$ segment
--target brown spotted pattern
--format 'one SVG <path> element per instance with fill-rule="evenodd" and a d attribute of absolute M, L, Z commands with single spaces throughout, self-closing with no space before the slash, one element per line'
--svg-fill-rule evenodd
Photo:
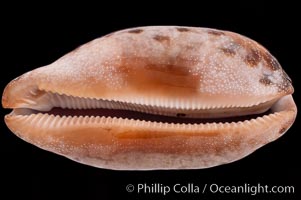
<path fill-rule="evenodd" d="M 246 51 L 246 53 L 242 55 L 241 54 L 243 60 L 246 64 L 247 66 L 254 67 L 258 66 L 258 64 L 262 62 L 264 65 L 266 67 L 272 71 L 276 71 L 280 69 L 281 69 L 281 67 L 279 63 L 269 52 L 256 42 L 248 40 L 247 38 L 242 37 L 239 35 L 234 33 L 228 32 L 225 33 L 226 36 L 230 36 L 232 39 L 232 44 L 236 44 L 235 45 L 240 47 Z M 223 47 L 223 52 L 227 55 L 233 55 L 233 53 L 232 49 L 226 48 L 226 50 L 224 46 L 220 48 L 222 49 Z M 210 31 L 206 31 L 210 34 L 217 35 L 217 36 L 222 34 L 212 32 L 212 30 L 208 30 Z"/>
<path fill-rule="evenodd" d="M 128 85 L 129 90 L 141 93 L 149 98 L 153 98 L 153 93 L 158 93 L 158 88 L 164 87 L 166 99 L 178 97 L 185 99 L 191 94 L 195 98 L 204 97 L 206 106 L 215 106 L 215 101 L 214 95 L 232 95 L 249 96 L 236 104 L 249 105 L 259 96 L 263 98 L 255 100 L 259 102 L 267 101 L 279 94 L 289 93 L 292 89 L 291 85 L 282 71 L 278 70 L 279 64 L 261 45 L 241 35 L 230 32 L 204 28 L 184 27 L 141 27 L 115 32 L 111 37 L 99 40 L 95 40 L 89 45 L 98 47 L 93 54 L 99 60 L 104 60 L 99 65 L 98 71 L 93 70 L 85 71 L 86 76 L 91 77 L 104 87 L 103 94 L 108 93 L 105 88 L 110 88 L 107 84 L 118 85 L 113 89 L 116 91 L 115 100 L 121 99 L 120 94 L 125 91 L 116 92 L 120 89 L 124 90 L 120 82 Z M 91 52 L 83 51 L 79 61 L 88 67 L 93 66 L 90 62 Z M 234 101 L 229 99 L 222 100 L 224 105 L 231 105 Z M 75 80 L 74 85 L 81 81 L 78 74 L 74 74 Z M 105 76 L 100 81 L 98 77 L 104 74 L 116 74 L 111 76 Z M 69 72 L 74 73 L 74 63 Z M 164 89 L 159 89 L 162 94 Z M 75 58 L 69 61 L 75 62 Z M 111 66 L 119 66 L 112 69 Z"/>
<path fill-rule="evenodd" d="M 247 54 L 244 59 L 245 63 L 250 66 L 252 67 L 257 66 L 260 61 L 261 61 L 261 57 L 258 51 L 254 49 L 249 49 Z"/>
<path fill-rule="evenodd" d="M 152 38 L 155 40 L 159 42 L 164 42 L 165 41 L 166 42 L 170 40 L 171 39 L 167 36 L 161 35 L 156 35 Z"/>
<path fill-rule="evenodd" d="M 262 54 L 261 54 L 267 65 L 272 71 L 275 71 L 280 69 L 280 64 L 278 62 L 269 52 L 265 51 L 266 52 L 262 52 Z"/>
<path fill-rule="evenodd" d="M 207 33 L 211 35 L 218 36 L 225 35 L 225 33 L 221 31 L 215 30 L 211 29 L 213 30 L 208 30 Z"/>
<path fill-rule="evenodd" d="M 235 49 L 231 48 L 229 48 L 221 47 L 220 49 L 225 55 L 230 56 L 234 56 L 236 53 Z"/>
<path fill-rule="evenodd" d="M 139 27 L 116 32 L 103 38 L 93 40 L 49 65 L 37 69 L 25 74 L 8 84 L 3 93 L 2 102 L 3 107 L 15 110 L 5 117 L 6 124 L 15 134 L 24 140 L 42 148 L 94 167 L 125 170 L 182 169 L 190 169 L 211 167 L 241 159 L 267 143 L 276 139 L 286 132 L 295 120 L 297 110 L 292 97 L 293 89 L 291 82 L 274 57 L 259 44 L 245 37 L 235 33 L 204 28 L 169 26 Z M 65 112 L 56 108 L 73 109 Z M 139 111 L 132 116 L 133 111 Z"/>
<path fill-rule="evenodd" d="M 143 32 L 143 29 L 131 29 L 133 30 L 129 30 L 128 33 L 131 33 L 138 34 Z"/>
<path fill-rule="evenodd" d="M 285 133 L 285 132 L 287 129 L 287 127 L 283 127 L 279 130 L 279 134 L 281 134 Z"/>
<path fill-rule="evenodd" d="M 265 85 L 271 85 L 272 83 L 272 81 L 267 77 L 262 78 L 260 79 L 260 83 L 261 83 Z"/>
<path fill-rule="evenodd" d="M 182 27 L 180 27 L 176 28 L 177 31 L 182 32 L 189 32 L 190 30 L 190 29 Z"/>

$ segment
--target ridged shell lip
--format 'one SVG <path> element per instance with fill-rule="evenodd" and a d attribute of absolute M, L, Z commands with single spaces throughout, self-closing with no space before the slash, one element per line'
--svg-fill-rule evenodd
<path fill-rule="evenodd" d="M 122 30 L 92 41 L 67 54 L 49 65 L 35 69 L 10 82 L 3 92 L 2 101 L 3 108 L 10 108 L 14 111 L 5 117 L 6 126 L 20 138 L 43 149 L 62 155 L 81 163 L 102 168 L 129 170 L 175 169 L 184 169 L 207 168 L 235 161 L 248 155 L 264 145 L 275 140 L 285 133 L 295 120 L 297 109 L 292 97 L 293 89 L 291 81 L 277 60 L 263 46 L 248 38 L 232 32 L 205 28 L 166 26 L 153 26 Z"/>
<path fill-rule="evenodd" d="M 27 107 L 22 106 L 14 108 L 12 112 L 6 117 L 39 115 L 56 116 L 61 118 L 66 117 L 78 118 L 79 117 L 90 117 L 116 118 L 120 120 L 133 120 L 139 122 L 143 121 L 156 123 L 179 124 L 199 124 L 222 123 L 239 123 L 237 122 L 252 120 L 283 111 L 284 110 L 279 109 L 279 103 L 290 96 L 291 99 L 291 95 L 285 96 L 277 100 L 274 100 L 247 107 L 228 107 L 206 108 L 191 108 L 180 105 L 170 104 L 171 106 L 164 107 L 135 104 L 97 99 L 93 98 L 83 98 L 46 92 L 46 96 L 39 102 L 31 102 Z M 293 108 L 286 107 L 286 109 L 291 109 Z"/>

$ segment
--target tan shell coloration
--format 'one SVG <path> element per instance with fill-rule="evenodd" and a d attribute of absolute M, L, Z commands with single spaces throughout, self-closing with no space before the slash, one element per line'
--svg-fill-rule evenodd
<path fill-rule="evenodd" d="M 4 118 L 8 126 L 14 133 L 26 141 L 45 149 L 65 156 L 82 163 L 102 168 L 119 169 L 161 169 L 206 168 L 237 160 L 249 154 L 263 145 L 280 137 L 294 122 L 297 110 L 291 95 L 294 91 L 290 80 L 276 59 L 264 48 L 254 41 L 235 33 L 205 28 L 162 26 L 155 26 L 122 30 L 92 41 L 80 47 L 51 64 L 29 72 L 12 81 L 5 89 L 2 100 L 3 107 L 15 110 Z M 192 118 L 214 118 L 243 116 L 252 114 L 261 114 L 261 116 L 239 122 L 199 123 L 174 123 L 147 121 L 132 119 L 104 117 L 98 116 L 63 116 L 46 114 L 54 107 L 81 109 L 104 107 L 110 109 L 135 110 L 144 113 Z M 270 110 L 266 115 L 260 113 Z"/>

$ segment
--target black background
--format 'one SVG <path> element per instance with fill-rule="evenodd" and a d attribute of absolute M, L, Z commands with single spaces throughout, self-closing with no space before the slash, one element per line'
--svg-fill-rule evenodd
<path fill-rule="evenodd" d="M 1 87 L 2 91 L 9 81 L 25 72 L 50 63 L 80 45 L 110 32 L 130 27 L 150 25 L 175 25 L 209 27 L 234 31 L 252 38 L 265 46 L 275 56 L 292 79 L 295 89 L 294 97 L 297 105 L 300 101 L 300 88 L 297 69 L 300 65 L 300 41 L 298 28 L 300 24 L 298 20 L 299 14 L 295 5 L 281 5 L 265 3 L 242 3 L 233 5 L 214 3 L 212 5 L 180 3 L 174 2 L 164 9 L 160 3 L 145 4 L 121 5 L 116 2 L 115 6 L 91 5 L 77 9 L 68 6 L 64 8 L 57 4 L 55 9 L 49 5 L 43 5 L 38 8 L 27 5 L 9 6 L 3 8 L 6 12 L 1 14 L 2 53 L 1 60 Z M 294 185 L 296 194 L 287 194 L 267 195 L 268 199 L 297 199 L 300 194 L 300 149 L 299 132 L 300 124 L 297 119 L 292 128 L 280 139 L 264 147 L 242 160 L 229 164 L 208 169 L 196 170 L 146 171 L 115 171 L 95 168 L 79 164 L 65 158 L 40 149 L 17 138 L 6 127 L 3 120 L 0 121 L 1 130 L 0 139 L 1 169 L 0 174 L 1 190 L 0 199 L 11 199 L 18 196 L 27 199 L 55 199 L 64 197 L 68 198 L 97 199 L 114 199 L 120 196 L 124 199 L 143 199 L 148 197 L 160 199 L 164 198 L 162 194 L 141 194 L 126 192 L 125 186 L 130 183 L 136 185 L 140 183 L 159 183 L 171 186 L 177 183 L 185 184 L 190 183 L 197 185 L 216 183 L 222 185 L 262 184 L 275 185 Z M 263 199 L 263 195 L 256 196 L 231 194 L 226 195 L 208 194 L 171 194 L 167 197 L 205 199 L 244 198 Z M 9 110 L 1 110 L 1 119 L 6 114 Z"/>

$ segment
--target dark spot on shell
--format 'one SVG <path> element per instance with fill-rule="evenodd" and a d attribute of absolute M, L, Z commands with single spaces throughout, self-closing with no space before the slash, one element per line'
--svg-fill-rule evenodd
<path fill-rule="evenodd" d="M 144 31 L 141 29 L 131 29 L 133 30 L 129 30 L 128 33 L 131 33 L 138 34 Z"/>
<path fill-rule="evenodd" d="M 221 31 L 213 30 L 208 30 L 207 33 L 213 35 L 218 36 L 225 35 L 225 33 Z"/>
<path fill-rule="evenodd" d="M 187 115 L 184 113 L 177 113 L 176 116 L 179 117 L 185 117 Z"/>
<path fill-rule="evenodd" d="M 195 49 L 195 46 L 190 44 L 187 44 L 185 47 L 186 50 L 191 50 Z"/>
<path fill-rule="evenodd" d="M 232 56 L 236 55 L 237 51 L 241 46 L 237 43 L 233 41 L 221 47 L 220 48 L 221 51 L 227 56 Z"/>
<path fill-rule="evenodd" d="M 271 85 L 272 83 L 272 81 L 267 77 L 263 77 L 265 78 L 262 78 L 258 81 L 261 83 L 267 86 L 267 85 Z"/>
<path fill-rule="evenodd" d="M 245 63 L 252 67 L 256 66 L 261 60 L 261 57 L 258 51 L 254 49 L 250 49 L 247 53 L 247 54 L 244 59 Z"/>
<path fill-rule="evenodd" d="M 282 127 L 279 131 L 279 134 L 283 134 L 286 130 L 287 128 L 286 127 Z"/>
<path fill-rule="evenodd" d="M 220 49 L 225 55 L 230 56 L 234 56 L 236 54 L 235 49 L 231 48 L 220 48 Z"/>
<path fill-rule="evenodd" d="M 112 129 L 113 128 L 102 128 L 108 132 L 110 132 Z"/>
<path fill-rule="evenodd" d="M 267 52 L 262 52 L 262 54 L 261 54 L 266 63 L 269 68 L 273 71 L 279 70 L 281 68 L 279 63 L 270 53 L 266 51 Z"/>
<path fill-rule="evenodd" d="M 177 27 L 179 28 L 175 28 L 180 32 L 189 32 L 190 30 L 191 29 L 181 27 Z"/>
<path fill-rule="evenodd" d="M 156 35 L 152 38 L 155 40 L 159 42 L 169 41 L 171 39 L 167 36 L 160 35 Z"/>

